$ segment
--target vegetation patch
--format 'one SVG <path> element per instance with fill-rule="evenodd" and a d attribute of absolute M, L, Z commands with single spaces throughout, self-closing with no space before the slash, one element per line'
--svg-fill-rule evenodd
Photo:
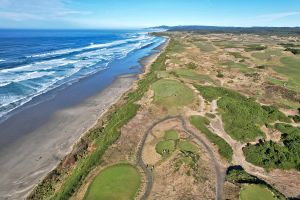
<path fill-rule="evenodd" d="M 192 90 L 180 82 L 175 80 L 163 79 L 156 81 L 152 86 L 152 87 L 154 91 L 154 99 L 155 103 L 159 104 L 167 108 L 173 108 L 179 106 L 187 105 L 193 102 L 194 98 L 194 95 Z"/>
<path fill-rule="evenodd" d="M 212 113 L 205 113 L 205 116 L 212 119 L 216 117 L 216 115 Z"/>
<path fill-rule="evenodd" d="M 85 195 L 85 200 L 96 200 L 100 199 L 119 200 L 127 200 L 134 199 L 139 189 L 141 181 L 141 177 L 140 174 L 136 168 L 128 164 L 119 164 L 107 168 L 100 172 L 95 178 L 89 187 Z"/>
<path fill-rule="evenodd" d="M 224 139 L 213 133 L 207 128 L 207 125 L 210 123 L 208 119 L 204 117 L 200 116 L 191 116 L 190 119 L 191 124 L 193 125 L 204 134 L 205 134 L 208 139 L 214 144 L 218 147 L 218 151 L 220 155 L 228 161 L 230 162 L 232 159 L 233 151 L 231 147 Z"/>
<path fill-rule="evenodd" d="M 245 51 L 249 51 L 247 52 L 252 51 L 259 51 L 267 49 L 267 46 L 259 44 L 249 44 L 251 45 L 247 45 L 245 48 Z"/>
<path fill-rule="evenodd" d="M 271 191 L 270 191 L 265 187 L 261 185 L 249 184 L 251 185 L 243 185 L 240 192 L 240 199 L 243 200 L 276 200 L 276 199 Z"/>
<path fill-rule="evenodd" d="M 173 130 L 168 130 L 165 132 L 164 139 L 167 140 L 178 140 L 179 138 L 177 131 Z"/>
<path fill-rule="evenodd" d="M 197 65 L 195 63 L 191 62 L 189 63 L 185 66 L 189 69 L 196 69 L 197 67 Z"/>
<path fill-rule="evenodd" d="M 228 181 L 242 188 L 248 185 L 254 185 L 265 188 L 268 192 L 272 194 L 272 197 L 278 200 L 286 200 L 285 196 L 278 191 L 270 185 L 264 181 L 252 175 L 247 173 L 241 166 L 231 166 L 227 169 L 226 176 L 226 181 Z"/>
<path fill-rule="evenodd" d="M 193 176 L 196 182 L 201 182 L 205 181 L 205 176 L 203 173 L 202 167 L 199 164 L 198 165 L 200 156 L 198 154 L 190 152 L 180 152 L 176 158 L 174 160 L 174 165 L 175 171 L 178 171 L 182 166 L 189 167 L 184 169 L 186 169 L 186 175 L 191 176 Z"/>
<path fill-rule="evenodd" d="M 220 98 L 218 101 L 218 106 L 220 110 L 224 124 L 224 128 L 227 133 L 233 138 L 240 141 L 245 142 L 252 141 L 259 136 L 264 138 L 264 133 L 260 130 L 260 126 L 266 123 L 284 119 L 284 121 L 289 119 L 284 118 L 282 114 L 274 107 L 267 109 L 267 107 L 263 107 L 252 99 L 244 96 L 238 93 L 231 90 L 220 87 L 206 86 L 195 85 L 205 99 L 209 101 Z"/>
<path fill-rule="evenodd" d="M 238 59 L 247 59 L 247 57 L 243 56 L 242 56 L 240 52 L 228 52 L 228 54 L 233 56 Z"/>
<path fill-rule="evenodd" d="M 296 54 L 294 55 L 300 54 L 300 48 L 292 48 L 288 47 L 290 48 L 286 48 L 285 51 L 289 51 L 294 54 Z"/>
<path fill-rule="evenodd" d="M 295 116 L 291 116 L 291 117 L 295 123 L 300 123 L 300 115 L 293 115 Z"/>
<path fill-rule="evenodd" d="M 180 151 L 185 152 L 189 152 L 194 153 L 198 152 L 197 146 L 196 146 L 192 143 L 188 141 L 180 141 L 178 145 Z"/>
<path fill-rule="evenodd" d="M 234 41 L 222 40 L 218 40 L 220 41 L 213 41 L 213 44 L 220 47 L 224 49 L 229 48 L 239 48 L 239 43 Z"/>
<path fill-rule="evenodd" d="M 281 138 L 279 143 L 271 141 L 273 140 L 267 141 L 262 141 L 257 144 L 253 145 L 247 145 L 243 150 L 247 161 L 259 166 L 269 169 L 279 168 L 284 169 L 295 169 L 300 170 L 300 127 L 294 127 L 288 124 L 278 123 L 273 126 L 282 133 Z"/>

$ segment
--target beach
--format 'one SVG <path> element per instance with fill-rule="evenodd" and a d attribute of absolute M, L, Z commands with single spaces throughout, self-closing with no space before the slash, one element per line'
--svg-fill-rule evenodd
<path fill-rule="evenodd" d="M 54 169 L 65 156 L 71 152 L 73 146 L 90 128 L 94 126 L 101 117 L 109 108 L 112 105 L 118 101 L 122 95 L 132 87 L 137 79 L 136 74 L 124 74 L 112 80 L 107 81 L 107 85 L 101 87 L 103 89 L 92 90 L 88 93 L 93 95 L 87 98 L 83 95 L 79 95 L 87 88 L 81 85 L 91 85 L 95 84 L 93 79 L 98 80 L 96 75 L 83 80 L 65 90 L 61 94 L 50 100 L 40 104 L 19 114 L 16 119 L 12 118 L 5 125 L 1 124 L 7 131 L 11 130 L 11 136 L 20 138 L 16 140 L 9 138 L 7 140 L 9 144 L 12 141 L 10 145 L 4 145 L 1 150 L 0 157 L 0 193 L 1 198 L 6 199 L 24 199 L 32 190 L 50 171 Z M 140 61 L 145 71 L 156 58 L 163 44 L 152 54 L 146 57 Z M 23 127 L 26 133 L 19 137 L 20 127 Z M 50 112 L 54 106 L 57 110 L 52 114 Z M 64 103 L 69 105 L 64 107 Z M 33 116 L 28 116 L 28 114 L 33 114 Z M 19 116 L 23 120 L 18 120 Z"/>

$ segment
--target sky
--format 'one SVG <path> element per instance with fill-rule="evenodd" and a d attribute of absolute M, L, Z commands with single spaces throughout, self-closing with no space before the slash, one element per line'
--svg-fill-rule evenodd
<path fill-rule="evenodd" d="M 0 28 L 30 28 L 53 29 L 73 29 L 124 28 L 136 28 L 149 27 L 163 25 L 201 25 L 224 26 L 240 26 L 244 27 L 255 26 L 300 26 L 300 0 L 0 0 Z"/>

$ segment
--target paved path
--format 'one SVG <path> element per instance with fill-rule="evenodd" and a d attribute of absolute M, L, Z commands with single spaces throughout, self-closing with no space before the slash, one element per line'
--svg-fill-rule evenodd
<path fill-rule="evenodd" d="M 144 172 L 146 176 L 146 187 L 144 193 L 141 198 L 141 200 L 145 200 L 149 197 L 153 184 L 153 179 L 151 170 L 147 167 L 142 158 L 142 152 L 147 138 L 152 129 L 157 125 L 165 121 L 172 119 L 179 119 L 183 128 L 185 132 L 192 136 L 196 142 L 197 143 L 204 146 L 209 154 L 214 166 L 216 174 L 216 198 L 217 200 L 221 200 L 222 198 L 223 188 L 225 176 L 225 173 L 220 166 L 212 150 L 209 145 L 208 145 L 203 141 L 199 135 L 192 131 L 188 128 L 188 124 L 184 117 L 180 115 L 181 116 L 168 116 L 152 124 L 146 131 L 138 147 L 137 153 L 136 156 L 137 163 L 141 168 Z"/>

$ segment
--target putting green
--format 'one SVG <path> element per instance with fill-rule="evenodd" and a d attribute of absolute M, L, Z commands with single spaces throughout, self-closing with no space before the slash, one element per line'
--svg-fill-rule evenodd
<path fill-rule="evenodd" d="M 174 107 L 186 105 L 192 103 L 194 99 L 194 95 L 192 90 L 180 82 L 175 80 L 163 79 L 161 79 L 153 84 L 152 87 L 154 91 L 154 101 L 158 104 L 165 106 L 167 108 L 174 108 Z"/>
<path fill-rule="evenodd" d="M 162 141 L 158 142 L 155 148 L 157 153 L 162 154 L 160 155 L 168 154 L 174 151 L 175 149 L 175 142 L 172 140 L 168 140 L 166 141 Z"/>
<path fill-rule="evenodd" d="M 118 164 L 107 168 L 100 172 L 95 178 L 89 187 L 85 195 L 85 200 L 129 200 L 134 199 L 139 188 L 141 181 L 140 173 L 138 171 L 135 167 L 129 164 Z"/>
<path fill-rule="evenodd" d="M 178 133 L 174 130 L 169 130 L 165 131 L 164 139 L 167 140 L 175 140 L 179 139 Z"/>
<path fill-rule="evenodd" d="M 265 187 L 261 185 L 258 185 L 253 184 L 249 185 L 245 185 L 241 188 L 240 195 L 240 200 L 274 200 L 276 199 L 270 190 L 269 190 Z"/>

